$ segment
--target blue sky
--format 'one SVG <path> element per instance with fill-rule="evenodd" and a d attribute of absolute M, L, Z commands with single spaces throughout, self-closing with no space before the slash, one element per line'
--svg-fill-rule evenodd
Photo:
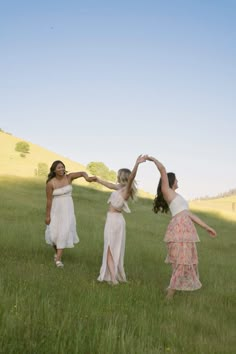
<path fill-rule="evenodd" d="M 230 0 L 187 0 L 146 1 L 130 0 L 110 1 L 41 0 L 40 2 L 0 0 L 0 48 L 1 52 L 0 71 L 0 128 L 17 136 L 86 165 L 92 161 L 103 161 L 110 169 L 117 170 L 122 167 L 132 168 L 137 156 L 142 153 L 154 155 L 164 163 L 168 171 L 174 171 L 179 181 L 179 190 L 187 199 L 202 196 L 212 196 L 236 187 L 236 165 L 235 160 L 236 136 L 236 1 Z M 154 165 L 148 162 L 140 167 L 137 177 L 140 188 L 155 194 L 159 175 Z"/>

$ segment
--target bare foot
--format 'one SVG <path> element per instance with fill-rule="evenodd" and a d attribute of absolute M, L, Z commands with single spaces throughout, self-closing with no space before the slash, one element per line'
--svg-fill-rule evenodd
<path fill-rule="evenodd" d="M 113 286 L 120 284 L 119 283 L 116 279 L 109 282 L 109 284 Z"/>
<path fill-rule="evenodd" d="M 172 300 L 174 296 L 175 292 L 175 289 L 168 289 L 167 292 L 166 299 L 168 300 Z"/>

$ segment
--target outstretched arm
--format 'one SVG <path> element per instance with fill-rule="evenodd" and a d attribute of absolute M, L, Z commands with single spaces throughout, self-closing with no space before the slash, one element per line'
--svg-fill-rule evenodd
<path fill-rule="evenodd" d="M 139 165 L 141 163 L 145 162 L 147 158 L 147 155 L 139 155 L 132 170 L 130 175 L 129 176 L 127 185 L 123 194 L 124 199 L 127 200 L 129 198 L 132 186 L 132 184 L 136 176 Z"/>
<path fill-rule="evenodd" d="M 110 182 L 100 179 L 102 178 L 96 177 L 96 182 L 97 182 L 102 185 L 110 189 L 118 190 L 120 187 L 120 185 L 115 183 Z"/>
<path fill-rule="evenodd" d="M 192 221 L 200 226 L 207 231 L 210 235 L 210 236 L 215 237 L 217 235 L 216 231 L 204 222 L 197 216 L 194 214 L 190 212 L 189 211 L 189 215 Z"/>
<path fill-rule="evenodd" d="M 92 182 L 97 180 L 97 177 L 95 176 L 89 177 L 87 173 L 83 171 L 79 171 L 81 172 L 77 172 L 69 173 L 67 176 L 67 177 L 69 181 L 70 182 L 71 182 L 75 179 L 83 177 L 87 182 Z"/>

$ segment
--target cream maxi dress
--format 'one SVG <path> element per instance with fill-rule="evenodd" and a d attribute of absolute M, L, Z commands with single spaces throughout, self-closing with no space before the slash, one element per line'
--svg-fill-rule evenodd
<path fill-rule="evenodd" d="M 54 245 L 59 249 L 69 248 L 73 248 L 75 244 L 79 242 L 79 239 L 76 230 L 76 221 L 74 211 L 74 206 L 72 198 L 72 185 L 70 184 L 63 187 L 54 189 L 53 192 L 53 196 L 51 212 L 51 220 L 50 224 L 46 227 L 45 238 L 47 244 Z"/>
<path fill-rule="evenodd" d="M 97 281 L 112 281 L 111 276 L 107 264 L 107 256 L 108 248 L 109 246 L 113 258 L 115 269 L 115 276 L 117 281 L 126 282 L 126 277 L 124 269 L 125 237 L 126 239 L 126 225 L 125 220 L 122 214 L 122 210 L 130 214 L 130 209 L 121 194 L 121 190 L 113 191 L 108 201 L 108 205 L 109 203 L 120 212 L 108 212 L 107 215 L 104 232 L 104 247 L 102 263 L 99 276 Z"/>

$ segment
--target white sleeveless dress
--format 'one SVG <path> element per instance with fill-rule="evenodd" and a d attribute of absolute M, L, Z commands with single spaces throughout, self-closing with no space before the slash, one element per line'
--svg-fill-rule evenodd
<path fill-rule="evenodd" d="M 115 276 L 117 281 L 126 282 L 126 277 L 124 269 L 125 240 L 126 236 L 126 225 L 125 220 L 122 214 L 122 210 L 130 214 L 130 210 L 127 203 L 122 196 L 119 189 L 118 191 L 113 191 L 108 201 L 114 208 L 121 212 L 108 212 L 104 231 L 104 247 L 102 263 L 99 276 L 97 281 L 112 281 L 111 276 L 107 266 L 107 256 L 108 248 L 109 246 L 113 258 L 115 270 Z"/>
<path fill-rule="evenodd" d="M 46 226 L 45 239 L 47 244 L 54 245 L 59 249 L 69 248 L 73 248 L 75 244 L 79 242 L 79 240 L 76 229 L 76 220 L 74 212 L 74 206 L 72 198 L 72 185 L 70 184 L 63 187 L 54 189 L 53 192 L 53 196 L 51 212 L 51 220 L 50 224 Z"/>

